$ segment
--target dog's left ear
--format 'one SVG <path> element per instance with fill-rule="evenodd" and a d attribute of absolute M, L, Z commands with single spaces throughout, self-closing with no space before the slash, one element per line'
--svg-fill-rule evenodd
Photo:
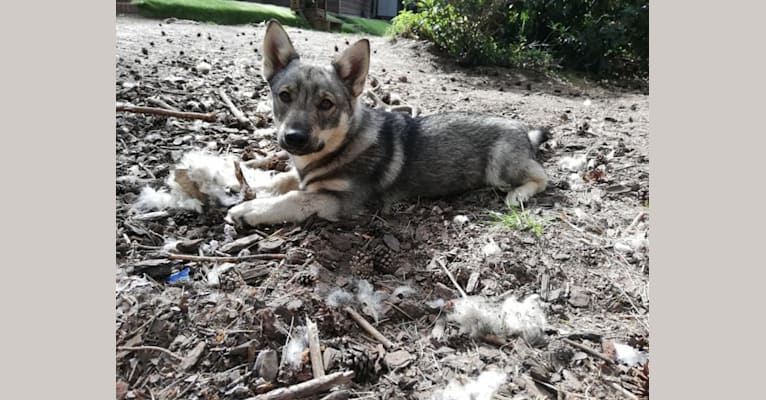
<path fill-rule="evenodd" d="M 370 47 L 368 39 L 361 39 L 345 50 L 341 55 L 337 57 L 333 63 L 334 68 L 339 76 L 350 89 L 354 96 L 358 96 L 363 92 L 365 81 L 368 75 L 370 55 Z"/>

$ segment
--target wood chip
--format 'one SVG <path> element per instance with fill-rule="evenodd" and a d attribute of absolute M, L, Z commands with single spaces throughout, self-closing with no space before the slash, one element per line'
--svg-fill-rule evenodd
<path fill-rule="evenodd" d="M 220 251 L 231 254 L 239 251 L 243 249 L 251 246 L 264 237 L 258 233 L 254 233 L 247 236 L 241 237 L 231 242 L 221 246 Z"/>
<path fill-rule="evenodd" d="M 184 371 L 187 371 L 193 367 L 197 363 L 204 352 L 206 344 L 203 340 L 197 344 L 195 348 L 191 350 L 188 354 L 182 361 L 179 368 Z"/>

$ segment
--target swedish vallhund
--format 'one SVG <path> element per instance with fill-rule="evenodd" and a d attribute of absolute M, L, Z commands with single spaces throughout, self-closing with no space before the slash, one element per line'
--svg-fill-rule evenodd
<path fill-rule="evenodd" d="M 360 100 L 369 70 L 370 48 L 368 39 L 359 40 L 339 55 L 329 66 L 303 64 L 282 25 L 273 20 L 268 23 L 263 43 L 263 75 L 270 87 L 279 146 L 289 153 L 292 163 L 292 170 L 275 175 L 270 185 L 275 196 L 250 200 L 232 207 L 226 217 L 227 222 L 243 227 L 286 222 L 300 222 L 313 215 L 329 220 L 355 216 L 371 201 L 381 201 L 385 211 L 395 201 L 407 198 L 444 196 L 490 186 L 507 191 L 506 200 L 509 205 L 518 205 L 546 188 L 548 177 L 535 157 L 538 146 L 548 138 L 546 129 L 531 129 L 521 122 L 493 116 L 468 113 L 444 113 L 413 118 L 405 113 L 369 109 Z"/>

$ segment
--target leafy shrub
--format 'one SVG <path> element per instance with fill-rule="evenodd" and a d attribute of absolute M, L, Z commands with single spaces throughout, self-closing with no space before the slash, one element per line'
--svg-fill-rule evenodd
<path fill-rule="evenodd" d="M 463 64 L 472 65 L 497 65 L 531 67 L 547 67 L 553 64 L 600 75 L 616 75 L 620 74 L 641 75 L 648 74 L 648 0 L 420 0 L 416 2 L 406 1 L 407 7 L 392 22 L 390 34 L 409 37 L 416 36 L 429 40 Z"/>

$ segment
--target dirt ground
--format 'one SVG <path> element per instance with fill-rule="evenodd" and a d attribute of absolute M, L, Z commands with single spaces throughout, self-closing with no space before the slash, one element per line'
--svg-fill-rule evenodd
<path fill-rule="evenodd" d="M 648 154 L 649 105 L 647 94 L 498 68 L 462 68 L 429 52 L 425 42 L 372 38 L 371 77 L 389 97 L 418 107 L 423 113 L 457 110 L 492 113 L 551 127 L 553 139 L 542 146 L 541 157 L 552 181 L 548 189 L 525 206 L 530 218 L 542 224 L 542 232 L 493 224 L 490 212 L 507 212 L 501 192 L 483 190 L 443 199 L 412 201 L 396 205 L 393 215 L 383 217 L 372 211 L 356 220 L 334 223 L 313 219 L 299 225 L 267 226 L 239 233 L 223 222 L 224 210 L 137 213 L 131 209 L 144 185 L 159 188 L 183 153 L 196 148 L 250 157 L 275 153 L 268 89 L 260 76 L 262 25 L 226 26 L 118 17 L 116 28 L 116 101 L 157 107 L 157 99 L 182 111 L 218 112 L 218 121 L 210 122 L 119 112 L 116 118 L 116 282 L 117 398 L 210 399 L 249 398 L 312 378 L 308 352 L 300 347 L 296 366 L 274 362 L 293 348 L 284 345 L 311 319 L 316 324 L 326 373 L 354 370 L 353 381 L 336 387 L 329 398 L 428 399 L 457 377 L 475 378 L 482 372 L 494 368 L 508 375 L 493 399 L 564 398 L 640 398 L 648 396 L 648 362 L 630 366 L 615 361 L 615 342 L 648 354 L 649 277 L 648 236 L 649 159 Z M 466 336 L 453 322 L 443 324 L 451 300 L 461 296 L 440 261 L 468 293 L 494 300 L 540 294 L 547 322 L 542 343 L 532 343 L 520 337 Z M 381 299 L 377 322 L 368 308 L 356 309 L 394 345 L 387 350 L 344 311 L 327 303 L 328 294 L 339 288 L 355 292 L 359 278 L 370 283 Z M 286 28 L 303 59 L 325 63 L 359 36 Z M 170 259 L 162 247 L 171 240 L 181 241 L 172 252 L 195 255 L 236 257 L 224 263 Z M 255 128 L 242 128 L 218 95 L 220 87 L 255 124 Z M 188 268 L 189 280 L 167 284 L 168 276 Z M 209 272 L 221 267 L 218 285 L 212 284 Z M 195 68 L 204 60 L 211 68 L 206 74 Z"/>

